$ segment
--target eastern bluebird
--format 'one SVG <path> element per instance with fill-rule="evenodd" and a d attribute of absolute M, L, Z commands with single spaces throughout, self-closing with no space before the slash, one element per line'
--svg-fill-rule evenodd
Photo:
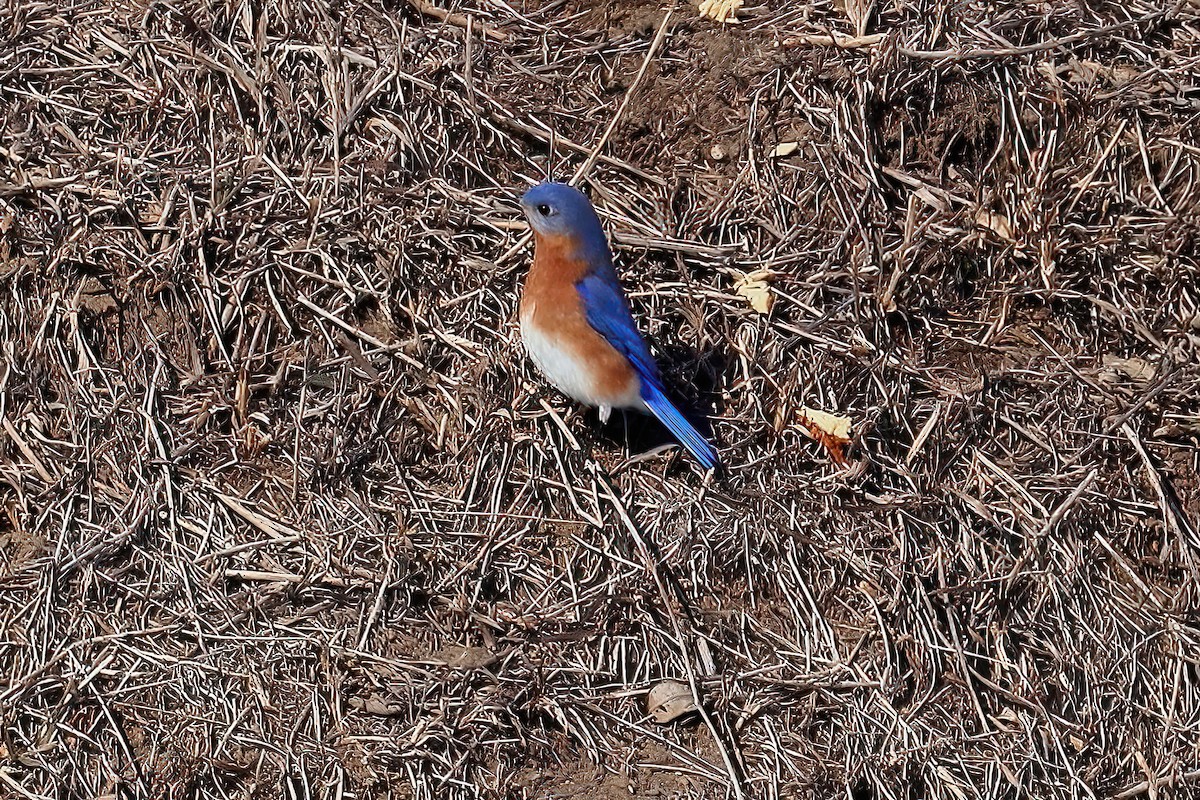
<path fill-rule="evenodd" d="M 720 464 L 714 448 L 668 399 L 655 361 L 636 327 L 612 263 L 610 250 L 599 219 L 585 195 L 569 185 L 547 182 L 531 188 L 520 201 L 535 235 L 535 255 L 520 301 L 520 320 L 523 343 L 534 363 L 558 389 L 580 402 L 599 407 L 601 420 L 606 422 L 613 408 L 631 408 L 650 412 L 662 422 L 706 469 Z"/>

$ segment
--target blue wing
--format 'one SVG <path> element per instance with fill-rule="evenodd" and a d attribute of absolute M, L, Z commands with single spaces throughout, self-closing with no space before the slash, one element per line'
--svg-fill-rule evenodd
<path fill-rule="evenodd" d="M 637 329 L 612 267 L 607 265 L 591 272 L 577 283 L 588 323 L 620 352 L 628 358 L 642 380 L 652 379 L 658 380 L 657 366 L 645 342 Z"/>
<path fill-rule="evenodd" d="M 610 265 L 605 265 L 590 273 L 577 283 L 588 323 L 631 362 L 641 381 L 641 396 L 647 407 L 676 437 L 704 467 L 710 469 L 719 465 L 719 460 L 712 446 L 667 397 L 655 362 L 644 340 L 637 329 L 615 273 Z"/>

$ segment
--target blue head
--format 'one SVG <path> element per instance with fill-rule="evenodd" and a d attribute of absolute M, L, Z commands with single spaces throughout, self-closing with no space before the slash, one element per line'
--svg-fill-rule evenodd
<path fill-rule="evenodd" d="M 573 187 L 560 183 L 544 182 L 528 190 L 519 202 L 533 230 L 540 235 L 549 237 L 570 236 L 581 246 L 589 249 L 606 243 L 600 222 L 591 204 L 585 195 Z"/>

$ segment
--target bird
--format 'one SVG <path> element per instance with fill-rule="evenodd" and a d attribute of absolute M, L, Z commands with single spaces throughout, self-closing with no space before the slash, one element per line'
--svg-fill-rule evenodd
<path fill-rule="evenodd" d="M 519 317 L 522 342 L 530 359 L 554 386 L 576 401 L 598 408 L 601 422 L 606 422 L 614 408 L 646 411 L 660 420 L 705 469 L 720 468 L 719 456 L 711 443 L 688 420 L 667 395 L 657 363 L 636 326 L 613 263 L 608 241 L 592 204 L 581 191 L 563 183 L 543 182 L 529 189 L 519 202 L 534 234 L 534 258 L 521 293 Z"/>

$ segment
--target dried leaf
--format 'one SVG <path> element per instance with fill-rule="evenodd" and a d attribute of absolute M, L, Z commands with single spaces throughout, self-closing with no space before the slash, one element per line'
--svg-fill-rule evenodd
<path fill-rule="evenodd" d="M 699 13 L 701 17 L 709 18 L 721 23 L 730 23 L 737 24 L 741 22 L 736 17 L 737 12 L 744 4 L 744 0 L 703 0 L 699 6 Z"/>
<path fill-rule="evenodd" d="M 1133 65 L 1125 64 L 1107 64 L 1093 60 L 1072 58 L 1067 62 L 1061 64 L 1049 61 L 1037 65 L 1036 69 L 1051 82 L 1058 83 L 1064 82 L 1082 86 L 1094 86 L 1104 84 L 1118 88 L 1137 81 L 1141 91 L 1151 95 L 1177 91 L 1177 87 L 1173 82 L 1160 80 L 1146 80 L 1144 72 Z"/>
<path fill-rule="evenodd" d="M 734 288 L 736 293 L 747 300 L 751 307 L 760 314 L 769 314 L 773 305 L 775 298 L 768 283 L 775 278 L 775 273 L 769 270 L 758 270 L 753 272 L 744 274 L 735 282 Z"/>
<path fill-rule="evenodd" d="M 1146 384 L 1152 381 L 1157 373 L 1156 367 L 1143 359 L 1135 357 L 1127 358 L 1106 354 L 1102 359 L 1104 369 L 1100 374 L 1101 378 L 1110 383 L 1117 383 L 1123 376 L 1137 383 Z"/>
<path fill-rule="evenodd" d="M 826 449 L 835 463 L 845 465 L 849 463 L 844 450 L 849 446 L 852 422 L 850 418 L 829 413 L 803 406 L 800 411 L 800 421 L 806 433 Z"/>
<path fill-rule="evenodd" d="M 676 680 L 663 680 L 649 690 L 647 697 L 647 704 L 648 712 L 657 723 L 664 724 L 697 710 L 690 687 L 686 684 Z"/>
<path fill-rule="evenodd" d="M 139 220 L 144 226 L 157 225 L 161 219 L 164 208 L 163 204 L 155 199 L 146 204 L 139 214 Z"/>
<path fill-rule="evenodd" d="M 978 208 L 974 216 L 975 222 L 980 226 L 989 229 L 995 233 L 1001 238 L 1008 241 L 1014 241 L 1012 228 L 1007 219 L 1001 215 L 984 208 Z"/>
<path fill-rule="evenodd" d="M 352 707 L 374 716 L 394 716 L 406 712 L 406 707 L 401 704 L 389 702 L 376 693 L 366 698 L 354 697 L 350 698 L 350 703 Z"/>
<path fill-rule="evenodd" d="M 772 157 L 777 158 L 782 158 L 791 155 L 799 149 L 799 142 L 795 141 L 788 141 L 786 142 L 781 142 L 776 146 L 772 152 Z"/>
<path fill-rule="evenodd" d="M 89 276 L 82 281 L 79 288 L 79 299 L 80 307 L 98 315 L 103 315 L 117 310 L 121 307 L 111 292 L 97 278 Z"/>
<path fill-rule="evenodd" d="M 946 200 L 939 196 L 927 184 L 922 184 L 915 189 L 914 193 L 918 199 L 922 200 L 926 205 L 939 211 L 945 211 L 948 207 Z"/>
<path fill-rule="evenodd" d="M 453 669 L 471 670 L 487 668 L 499 660 L 499 656 L 484 647 L 476 647 L 453 645 L 442 649 L 433 654 L 434 659 L 442 662 Z"/>
<path fill-rule="evenodd" d="M 1152 433 L 1155 438 L 1167 438 L 1200 435 L 1200 416 L 1176 416 L 1165 420 L 1163 425 L 1158 428 Z"/>

